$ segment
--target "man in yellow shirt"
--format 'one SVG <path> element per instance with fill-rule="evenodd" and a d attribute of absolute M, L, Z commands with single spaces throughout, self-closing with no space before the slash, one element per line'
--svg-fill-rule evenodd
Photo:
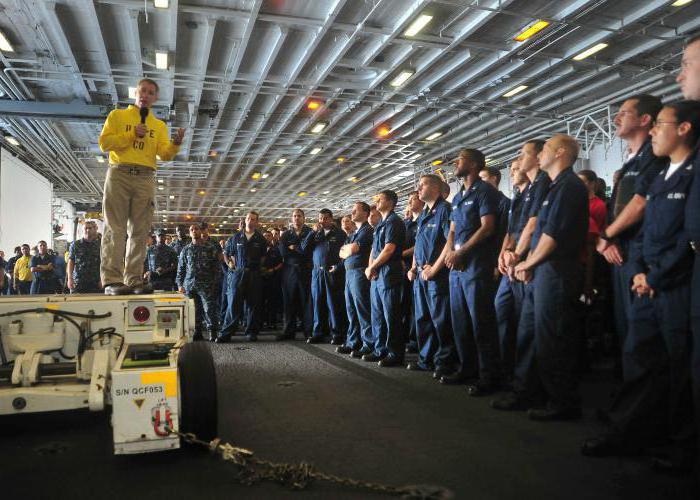
<path fill-rule="evenodd" d="M 99 139 L 99 146 L 104 151 L 109 151 L 109 169 L 105 180 L 103 201 L 104 229 L 101 245 L 101 282 L 105 284 L 105 294 L 118 295 L 132 293 L 150 293 L 149 285 L 143 283 L 143 264 L 145 256 L 147 238 L 150 230 L 155 203 L 155 186 L 156 156 L 163 161 L 171 160 L 178 152 L 184 136 L 184 129 L 180 128 L 171 143 L 166 124 L 151 113 L 150 109 L 158 98 L 158 85 L 154 80 L 142 79 L 137 86 L 135 104 L 125 109 L 112 111 L 108 116 Z"/>
<path fill-rule="evenodd" d="M 29 245 L 24 243 L 21 247 L 21 256 L 15 263 L 13 275 L 14 290 L 20 295 L 29 295 L 31 292 L 31 288 L 33 277 L 30 266 L 30 262 L 32 258 Z"/>

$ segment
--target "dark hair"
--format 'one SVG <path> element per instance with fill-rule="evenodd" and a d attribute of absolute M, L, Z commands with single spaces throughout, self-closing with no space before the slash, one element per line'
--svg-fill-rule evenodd
<path fill-rule="evenodd" d="M 39 244 L 44 243 L 42 244 L 47 245 L 47 242 L 44 240 L 39 240 L 37 246 L 37 248 Z"/>
<path fill-rule="evenodd" d="M 186 231 L 188 230 L 188 227 L 185 225 L 181 224 L 177 226 L 178 231 L 179 230 Z"/>
<path fill-rule="evenodd" d="M 21 248 L 26 247 L 31 249 L 30 245 L 25 243 L 26 244 L 22 244 L 21 247 L 23 247 Z"/>
<path fill-rule="evenodd" d="M 472 148 L 468 148 L 460 151 L 459 156 L 465 156 L 469 159 L 476 163 L 479 170 L 482 170 L 485 166 L 485 156 L 480 150 Z"/>
<path fill-rule="evenodd" d="M 599 177 L 596 180 L 595 188 L 594 192 L 596 196 L 602 200 L 606 200 L 607 195 L 606 194 L 606 190 L 607 186 L 605 180 Z"/>
<path fill-rule="evenodd" d="M 396 192 L 392 190 L 383 190 L 378 194 L 383 195 L 392 201 L 393 207 L 397 206 L 398 200 L 398 196 Z"/>
<path fill-rule="evenodd" d="M 303 210 L 299 208 L 294 208 L 296 209 L 293 209 L 292 213 L 296 212 L 300 212 L 303 217 L 305 217 L 305 214 Z"/>
<path fill-rule="evenodd" d="M 536 152 L 539 153 L 542 151 L 545 143 L 545 141 L 540 139 L 533 139 L 535 140 L 530 140 L 525 143 L 526 144 L 530 144 L 534 145 Z"/>
<path fill-rule="evenodd" d="M 153 80 L 149 78 L 144 78 L 140 80 L 139 80 L 137 84 L 137 87 L 141 85 L 142 83 L 146 83 L 150 84 L 154 86 L 156 90 L 156 93 L 159 93 L 159 85 Z"/>
<path fill-rule="evenodd" d="M 369 214 L 371 210 L 370 205 L 363 201 L 358 201 L 354 203 L 361 206 L 362 211 L 368 214 Z"/>
<path fill-rule="evenodd" d="M 501 175 L 500 171 L 497 167 L 489 166 L 490 167 L 485 167 L 480 170 L 483 171 L 487 172 L 488 176 L 491 177 L 495 177 L 496 179 L 496 183 L 499 184 L 501 180 Z"/>
<path fill-rule="evenodd" d="M 408 193 L 407 198 L 410 198 L 412 196 L 417 196 L 419 195 L 418 191 L 412 191 Z"/>
<path fill-rule="evenodd" d="M 690 100 L 683 100 L 674 103 L 668 104 L 665 106 L 674 110 L 678 124 L 686 122 L 690 123 L 691 127 L 691 130 L 685 143 L 694 147 L 700 137 L 700 101 Z"/>
<path fill-rule="evenodd" d="M 332 218 L 333 218 L 333 214 L 331 210 L 326 208 L 319 210 L 319 214 L 325 216 L 329 216 Z"/>
<path fill-rule="evenodd" d="M 598 178 L 595 172 L 591 170 L 584 169 L 577 172 L 578 175 L 583 177 L 589 182 L 595 182 Z"/>
<path fill-rule="evenodd" d="M 259 220 L 259 213 L 258 213 L 255 211 L 252 210 L 248 212 L 248 215 L 255 215 Z"/>
<path fill-rule="evenodd" d="M 626 98 L 623 102 L 632 100 L 636 101 L 634 106 L 637 112 L 640 117 L 646 114 L 650 116 L 653 122 L 663 106 L 661 99 L 656 96 L 645 94 L 639 94 Z"/>
<path fill-rule="evenodd" d="M 202 222 L 199 227 L 201 228 L 199 229 L 208 229 L 209 227 L 208 223 L 206 222 Z"/>
<path fill-rule="evenodd" d="M 14 253 L 21 252 L 21 246 L 16 246 L 14 249 Z"/>

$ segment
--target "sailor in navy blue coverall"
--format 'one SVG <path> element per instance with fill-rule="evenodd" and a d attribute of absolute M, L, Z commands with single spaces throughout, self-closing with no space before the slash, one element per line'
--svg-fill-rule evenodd
<path fill-rule="evenodd" d="M 377 209 L 383 218 L 376 226 L 369 264 L 365 271 L 365 276 L 371 281 L 371 313 L 374 342 L 374 352 L 363 355 L 362 359 L 369 362 L 378 361 L 380 367 L 403 366 L 405 341 L 401 325 L 401 305 L 402 283 L 404 274 L 401 256 L 405 242 L 405 226 L 402 219 L 393 211 L 399 199 L 394 191 L 384 190 L 377 196 Z"/>
<path fill-rule="evenodd" d="M 311 279 L 311 295 L 313 314 L 313 326 L 312 335 L 306 342 L 311 343 L 324 342 L 325 330 L 330 325 L 331 344 L 340 345 L 345 342 L 345 311 L 341 309 L 344 284 L 344 270 L 340 262 L 339 251 L 345 241 L 346 235 L 342 230 L 334 224 L 332 211 L 323 208 L 319 214 L 319 221 L 315 229 L 308 234 L 302 242 L 301 247 L 303 252 L 312 256 L 313 267 Z"/>
<path fill-rule="evenodd" d="M 500 374 L 493 294 L 493 274 L 496 263 L 494 251 L 498 205 L 498 192 L 493 186 L 481 180 L 478 175 L 485 163 L 483 152 L 473 149 L 467 149 L 460 152 L 455 169 L 455 175 L 463 181 L 463 185 L 452 201 L 451 227 L 448 239 L 443 251 L 443 258 L 450 271 L 449 280 L 451 320 L 456 348 L 459 358 L 459 367 L 454 374 L 441 376 L 440 383 L 449 384 L 464 383 L 469 379 L 478 378 L 478 382 L 468 387 L 471 394 L 478 395 L 493 392 L 497 387 Z"/>
<path fill-rule="evenodd" d="M 430 174 L 421 176 L 418 186 L 418 192 L 421 200 L 425 202 L 425 207 L 419 218 L 412 264 L 408 272 L 408 278 L 413 284 L 414 310 L 418 349 L 418 361 L 407 365 L 408 370 L 421 371 L 434 371 L 434 379 L 453 373 L 457 357 L 455 350 L 450 318 L 449 297 L 449 270 L 445 265 L 442 253 L 449 233 L 450 225 L 451 205 L 440 196 L 443 182 L 439 176 Z"/>
<path fill-rule="evenodd" d="M 576 312 L 576 305 L 582 289 L 582 255 L 587 235 L 589 215 L 587 188 L 572 170 L 580 147 L 572 136 L 556 135 L 546 142 L 539 156 L 540 168 L 545 171 L 552 181 L 537 217 L 535 231 L 532 237 L 530 255 L 515 268 L 516 278 L 525 282 L 533 281 L 532 300 L 523 304 L 520 320 L 534 323 L 534 356 L 524 384 L 523 392 L 535 400 L 546 402 L 546 408 L 529 408 L 528 415 L 530 419 L 544 421 L 580 418 L 581 411 L 576 364 L 580 330 Z"/>
<path fill-rule="evenodd" d="M 657 158 L 652 149 L 651 138 L 649 134 L 656 116 L 662 107 L 661 101 L 658 97 L 649 95 L 637 95 L 625 100 L 615 117 L 616 135 L 625 141 L 629 152 L 627 158 L 620 171 L 619 180 L 614 185 L 611 199 L 610 222 L 607 228 L 601 232 L 597 249 L 612 266 L 613 302 L 615 317 L 615 329 L 622 349 L 627 333 L 633 295 L 629 284 L 632 278 L 632 266 L 630 260 L 633 245 L 638 244 L 648 189 L 651 183 L 666 164 L 666 158 Z"/>
<path fill-rule="evenodd" d="M 224 249 L 224 258 L 228 267 L 226 296 L 227 300 L 225 316 L 217 343 L 228 342 L 235 331 L 239 320 L 245 320 L 245 334 L 249 340 L 256 341 L 261 325 L 261 315 L 260 306 L 262 301 L 263 285 L 261 269 L 267 250 L 267 242 L 258 229 L 259 215 L 255 212 L 249 212 L 246 216 L 244 229 L 236 233 L 227 240 Z"/>
<path fill-rule="evenodd" d="M 519 239 L 527 220 L 522 214 L 522 207 L 529 181 L 527 175 L 519 169 L 519 161 L 513 161 L 510 170 L 513 189 L 513 197 L 510 204 L 508 218 L 508 227 L 501 246 L 498 261 L 498 267 L 501 277 L 494 301 L 498 331 L 499 350 L 501 358 L 502 377 L 504 384 L 508 385 L 512 382 L 515 359 L 515 351 L 517 327 L 524 294 L 524 284 L 515 279 L 505 262 L 505 256 L 507 252 L 514 252 Z"/>
<path fill-rule="evenodd" d="M 311 232 L 311 228 L 304 224 L 305 218 L 302 209 L 295 209 L 292 213 L 292 223 L 290 228 L 282 233 L 278 246 L 283 260 L 282 275 L 283 308 L 284 314 L 284 330 L 282 334 L 277 336 L 276 340 L 288 340 L 294 338 L 297 327 L 297 319 L 301 320 L 304 336 L 308 338 L 312 335 L 312 315 L 310 295 L 311 267 L 311 256 L 302 250 L 302 242 Z"/>
<path fill-rule="evenodd" d="M 340 257 L 344 259 L 344 263 L 346 275 L 345 290 L 345 301 L 348 320 L 348 331 L 345 345 L 337 347 L 336 352 L 343 354 L 349 354 L 353 357 L 359 358 L 374 351 L 375 340 L 372 333 L 370 290 L 370 282 L 365 275 L 365 271 L 368 265 L 373 239 L 373 230 L 368 221 L 370 206 L 364 202 L 356 202 L 353 207 L 351 218 L 357 229 L 347 239 L 345 244 L 340 251 Z"/>

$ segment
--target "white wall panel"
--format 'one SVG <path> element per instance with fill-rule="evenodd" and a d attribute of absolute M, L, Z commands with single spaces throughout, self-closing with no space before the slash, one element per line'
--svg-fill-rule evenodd
<path fill-rule="evenodd" d="M 1 149 L 0 158 L 0 249 L 4 250 L 7 258 L 12 255 L 12 251 L 15 246 L 26 243 L 33 247 L 40 240 L 45 240 L 51 247 L 52 235 L 52 185 L 49 181 L 4 149 Z"/>

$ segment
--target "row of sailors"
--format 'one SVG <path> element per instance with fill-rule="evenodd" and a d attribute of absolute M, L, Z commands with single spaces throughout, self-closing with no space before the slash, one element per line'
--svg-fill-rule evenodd
<path fill-rule="evenodd" d="M 517 189 L 504 239 L 497 242 L 499 191 L 479 178 L 485 156 L 475 148 L 462 150 L 454 168 L 463 185 L 450 204 L 442 197 L 443 181 L 435 175 L 421 176 L 417 195 L 426 204 L 418 219 L 414 251 L 407 277 L 412 281 L 418 360 L 406 366 L 411 370 L 430 371 L 444 384 L 466 383 L 471 396 L 493 394 L 510 375 L 506 367 L 513 363 L 513 392 L 491 402 L 499 410 L 526 410 L 533 421 L 580 418 L 581 408 L 577 365 L 580 333 L 577 305 L 582 288 L 582 257 L 589 226 L 588 190 L 572 169 L 580 148 L 574 138 L 558 134 L 545 142 L 531 141 L 524 144 L 514 173 Z M 626 331 L 623 341 L 624 385 L 609 414 L 610 432 L 584 443 L 584 454 L 597 456 L 628 452 L 672 436 L 683 436 L 682 457 L 692 457 L 696 441 L 690 394 L 691 347 L 698 351 L 698 304 L 691 309 L 691 296 L 698 301 L 698 273 L 696 264 L 694 288 L 691 281 L 700 218 L 694 147 L 700 136 L 700 102 L 686 101 L 666 105 L 656 115 L 652 96 L 635 96 L 625 101 L 616 120 L 619 136 L 630 141 L 645 136 L 623 168 L 613 199 L 614 205 L 627 198 L 601 236 L 600 250 L 622 276 L 618 290 L 631 304 L 618 304 Z M 337 350 L 384 367 L 404 365 L 404 336 L 401 305 L 406 227 L 394 210 L 398 200 L 393 190 L 379 193 L 376 206 L 381 218 L 372 231 L 369 205 L 357 201 L 351 214 L 357 230 L 349 237 L 333 225 L 331 212 L 322 210 L 316 228 L 306 227 L 302 210 L 293 211 L 291 228 L 282 234 L 278 246 L 282 261 L 285 328 L 279 339 L 293 339 L 298 318 L 310 343 L 323 341 L 323 324 L 327 316 L 334 341 L 345 340 Z M 248 326 L 259 296 L 257 273 L 266 243 L 256 230 L 257 216 L 251 212 L 246 219 L 246 228 L 227 241 L 223 259 L 232 270 L 230 307 L 241 312 L 228 314 L 217 340 L 226 342 L 235 331 L 236 318 L 246 312 Z M 183 292 L 192 293 L 197 267 L 197 227 L 192 228 L 195 244 L 182 251 L 177 280 Z M 509 304 L 509 318 L 516 328 L 498 333 L 493 281 L 496 254 L 503 275 L 496 294 L 500 317 L 504 302 Z M 692 371 L 696 404 L 700 385 L 700 356 L 696 351 Z M 342 315 L 337 297 L 344 282 L 346 315 Z M 506 344 L 515 341 L 514 358 L 508 361 Z M 691 344 L 691 315 L 696 339 Z M 637 123 L 625 133 L 625 121 Z M 652 415 L 666 415 L 661 422 Z"/>

